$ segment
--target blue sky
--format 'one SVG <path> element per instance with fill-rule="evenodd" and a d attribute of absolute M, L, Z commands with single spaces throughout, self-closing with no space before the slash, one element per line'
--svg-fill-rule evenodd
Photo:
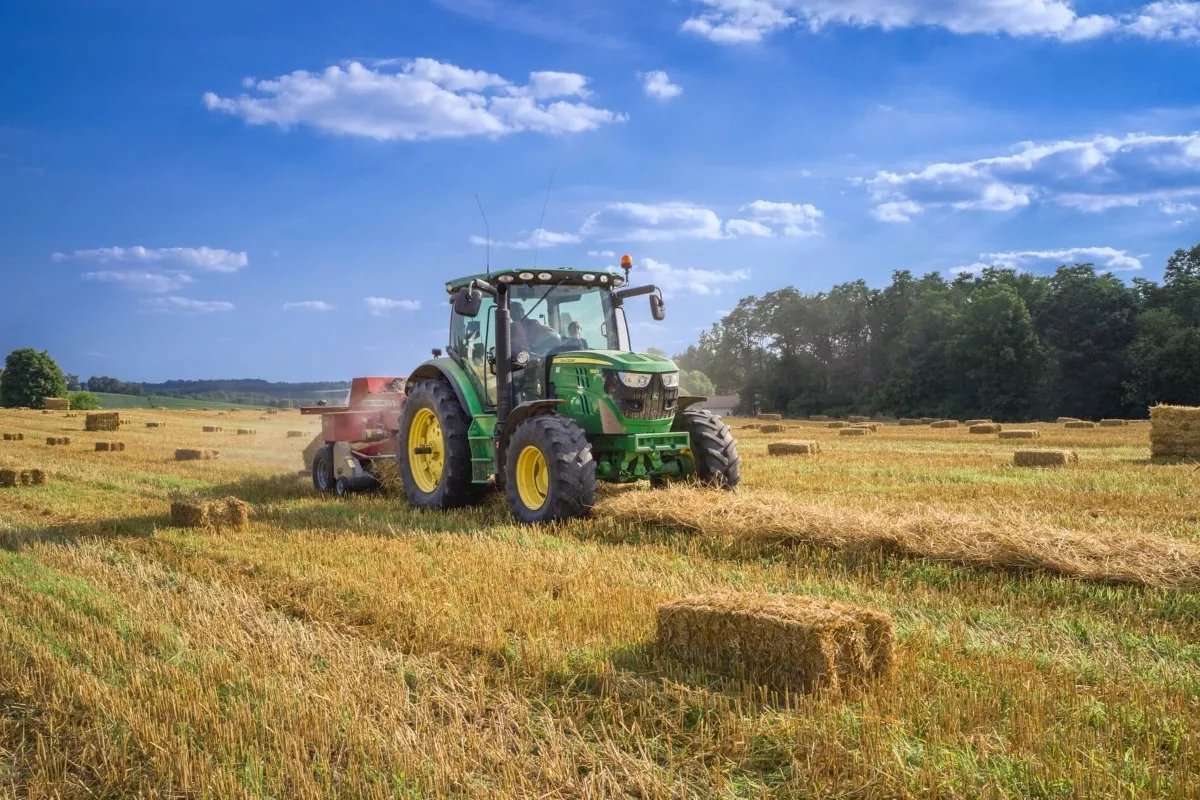
<path fill-rule="evenodd" d="M 601 267 L 629 251 L 642 278 L 660 283 L 668 301 L 668 322 L 655 326 L 640 306 L 635 316 L 634 346 L 681 350 L 742 296 L 789 285 L 813 292 L 856 277 L 881 286 L 894 269 L 947 272 L 992 264 L 1045 273 L 1062 261 L 1093 261 L 1123 276 L 1157 279 L 1171 250 L 1200 242 L 1200 3 L 1037 0 L 429 0 L 181 4 L 127 0 L 15 0 L 0 7 L 0 255 L 5 287 L 0 346 L 48 348 L 68 371 L 140 380 L 234 376 L 303 380 L 404 373 L 446 339 L 444 279 L 483 268 L 478 193 L 490 220 L 493 266 L 528 264 L 548 181 L 554 175 L 538 256 L 539 263 Z"/>

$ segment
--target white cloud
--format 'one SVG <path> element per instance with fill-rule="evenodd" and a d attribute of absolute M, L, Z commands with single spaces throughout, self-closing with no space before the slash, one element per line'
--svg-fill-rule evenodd
<path fill-rule="evenodd" d="M 760 222 L 743 219 L 730 219 L 725 224 L 725 228 L 727 233 L 732 236 L 739 237 L 751 236 L 764 237 L 771 237 L 774 235 L 770 228 Z"/>
<path fill-rule="evenodd" d="M 832 26 L 874 27 L 886 30 L 918 27 L 939 28 L 958 35 L 981 34 L 1047 38 L 1067 42 L 1080 41 L 1107 35 L 1123 35 L 1166 40 L 1192 40 L 1200 38 L 1200 3 L 1184 0 L 1169 0 L 1151 3 L 1136 11 L 1115 15 L 1081 15 L 1070 0 L 848 0 L 693 0 L 699 12 L 684 22 L 681 29 L 722 44 L 757 43 L 772 34 L 794 26 L 816 32 Z"/>
<path fill-rule="evenodd" d="M 746 270 L 736 270 L 727 272 L 690 268 L 677 268 L 651 258 L 642 258 L 639 271 L 644 271 L 652 281 L 666 293 L 707 295 L 720 294 L 721 285 L 747 280 L 750 275 Z"/>
<path fill-rule="evenodd" d="M 1163 213 L 1171 215 L 1188 214 L 1198 211 L 1200 207 L 1192 203 L 1187 202 L 1183 203 L 1175 203 L 1168 201 L 1163 201 L 1160 207 Z"/>
<path fill-rule="evenodd" d="M 741 212 L 748 212 L 749 219 L 763 226 L 768 226 L 771 232 L 778 232 L 786 236 L 803 237 L 817 234 L 819 221 L 823 216 L 823 212 L 811 204 L 799 204 L 758 200 L 740 208 Z M 727 230 L 734 222 L 744 222 L 744 220 L 732 220 L 727 226 Z M 730 233 L 737 233 L 731 229 Z"/>
<path fill-rule="evenodd" d="M 303 301 L 290 302 L 283 304 L 283 311 L 296 310 L 328 311 L 333 310 L 333 306 L 321 300 Z"/>
<path fill-rule="evenodd" d="M 200 271 L 232 273 L 249 265 L 247 252 L 235 252 L 217 248 L 203 247 L 196 248 L 186 247 L 152 248 L 134 246 L 129 248 L 113 247 L 75 251 L 71 253 L 54 253 L 51 258 L 55 261 L 78 260 L 102 263 L 134 264 L 146 266 L 151 265 L 166 269 L 184 269 Z"/>
<path fill-rule="evenodd" d="M 363 299 L 363 305 L 372 316 L 385 316 L 393 310 L 410 311 L 420 310 L 420 302 L 413 300 L 400 300 L 378 297 L 368 297 Z"/>
<path fill-rule="evenodd" d="M 522 250 L 531 250 L 537 248 L 550 248 L 561 245 L 577 244 L 582 241 L 582 237 L 576 234 L 554 232 L 543 229 L 536 229 L 523 239 L 512 241 L 502 241 L 494 240 L 490 242 L 492 247 Z M 469 236 L 469 243 L 482 246 L 488 244 L 488 239 L 477 235 Z"/>
<path fill-rule="evenodd" d="M 1064 264 L 1091 263 L 1111 271 L 1129 271 L 1142 269 L 1141 260 L 1125 251 L 1109 247 L 1080 247 L 1054 250 L 1003 252 L 981 254 L 978 262 L 954 268 L 952 272 L 956 274 L 976 274 L 988 267 L 1023 271 L 1038 263 L 1056 266 Z"/>
<path fill-rule="evenodd" d="M 116 284 L 130 289 L 155 293 L 165 293 L 179 290 L 185 285 L 193 282 L 192 277 L 183 273 L 163 274 L 134 270 L 104 270 L 84 273 L 81 277 L 84 281 Z"/>
<path fill-rule="evenodd" d="M 1051 202 L 1089 212 L 1153 203 L 1178 202 L 1200 195 L 1200 133 L 1181 135 L 1157 135 L 1134 133 L 1123 136 L 1100 136 L 1078 141 L 1067 140 L 1042 144 L 1023 142 L 1013 153 L 957 163 L 935 163 L 909 173 L 880 171 L 873 177 L 856 181 L 867 187 L 875 204 L 875 217 L 888 221 L 905 221 L 926 208 L 996 211 L 1007 211 L 1039 202 Z"/>
<path fill-rule="evenodd" d="M 679 96 L 683 91 L 682 87 L 671 83 L 667 73 L 660 69 L 640 74 L 643 81 L 643 89 L 646 95 L 664 100 Z"/>
<path fill-rule="evenodd" d="M 233 310 L 234 304 L 224 301 L 203 301 L 177 296 L 167 296 L 169 297 L 149 298 L 140 301 L 145 310 L 162 313 L 191 314 L 199 314 L 221 312 Z"/>
<path fill-rule="evenodd" d="M 683 202 L 670 202 L 655 204 L 620 202 L 613 203 L 590 215 L 583 223 L 581 234 L 588 238 L 612 241 L 662 242 L 683 239 L 717 239 L 722 237 L 721 219 L 710 209 Z"/>
<path fill-rule="evenodd" d="M 587 255 L 591 257 L 610 258 L 615 258 L 616 255 L 615 251 L 609 250 L 588 250 Z"/>
<path fill-rule="evenodd" d="M 586 76 L 557 72 L 532 72 L 527 85 L 516 85 L 495 74 L 465 69 L 422 57 L 401 63 L 400 71 L 384 71 L 384 67 L 398 62 L 383 61 L 370 68 L 356 61 L 315 73 L 299 70 L 272 79 L 244 82 L 252 92 L 225 98 L 209 91 L 203 97 L 207 109 L 238 115 L 251 125 L 276 125 L 286 130 L 304 124 L 328 133 L 377 139 L 410 141 L 475 136 L 497 137 L 525 131 L 554 135 L 583 132 L 626 120 L 626 116 L 582 102 L 588 95 Z"/>

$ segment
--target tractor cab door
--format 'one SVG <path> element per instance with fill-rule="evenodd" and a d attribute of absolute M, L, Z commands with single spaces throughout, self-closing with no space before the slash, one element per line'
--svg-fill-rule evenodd
<path fill-rule="evenodd" d="M 496 403 L 496 379 L 489 366 L 488 355 L 495 350 L 495 303 L 492 297 L 483 295 L 479 314 L 474 319 L 452 313 L 449 345 L 457 355 L 469 376 L 477 394 L 483 400 L 485 405 L 494 407 Z"/>

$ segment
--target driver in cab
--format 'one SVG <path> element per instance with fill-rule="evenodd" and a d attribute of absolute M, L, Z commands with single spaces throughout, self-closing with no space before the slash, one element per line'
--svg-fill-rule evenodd
<path fill-rule="evenodd" d="M 527 318 L 524 306 L 521 302 L 515 301 L 509 304 L 512 323 L 512 350 L 514 354 L 523 351 L 528 352 L 531 358 L 540 357 L 561 342 L 561 338 L 552 328 L 533 318 Z"/>

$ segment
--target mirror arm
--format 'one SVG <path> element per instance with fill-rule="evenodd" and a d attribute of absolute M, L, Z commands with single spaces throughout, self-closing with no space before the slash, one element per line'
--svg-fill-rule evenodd
<path fill-rule="evenodd" d="M 467 288 L 475 289 L 492 297 L 496 296 L 497 292 L 496 288 L 488 282 L 477 279 L 473 279 L 468 285 Z"/>
<path fill-rule="evenodd" d="M 658 291 L 657 287 L 653 285 L 648 285 L 639 287 L 633 287 L 617 291 L 613 293 L 614 297 L 618 299 L 623 300 L 627 298 L 650 294 Z"/>

